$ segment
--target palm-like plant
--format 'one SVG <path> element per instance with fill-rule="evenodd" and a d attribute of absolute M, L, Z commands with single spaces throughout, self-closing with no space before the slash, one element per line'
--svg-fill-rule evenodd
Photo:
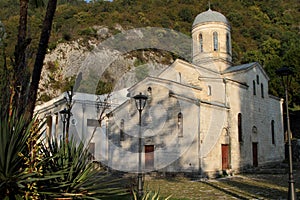
<path fill-rule="evenodd" d="M 91 156 L 87 148 L 83 142 L 77 142 L 72 138 L 68 142 L 61 140 L 48 140 L 42 149 L 42 153 L 45 157 L 43 167 L 45 180 L 43 183 L 44 187 L 41 191 L 45 196 L 45 198 L 70 197 L 74 198 L 95 199 L 103 198 L 108 196 L 125 194 L 125 190 L 118 185 L 119 180 L 108 177 L 107 173 L 95 168 L 95 164 L 90 161 Z"/>
<path fill-rule="evenodd" d="M 66 197 L 88 199 L 98 199 L 110 196 L 118 196 L 125 194 L 125 190 L 120 187 L 119 180 L 110 177 L 104 172 L 96 169 L 93 163 L 89 161 L 90 155 L 87 148 L 83 142 L 76 143 L 76 141 L 72 139 L 68 142 L 61 140 L 49 140 L 45 143 L 41 143 L 40 124 L 34 120 L 28 123 L 23 116 L 12 115 L 2 117 L 0 121 L 0 199 L 49 199 L 59 197 Z"/>
<path fill-rule="evenodd" d="M 31 132 L 34 123 L 34 119 L 29 125 L 23 116 L 17 116 L 14 112 L 12 115 L 8 115 L 1 118 L 0 123 L 0 199 L 20 199 L 24 197 L 29 185 L 34 182 L 38 174 L 34 170 L 29 173 L 27 169 L 28 169 L 28 164 L 26 161 L 30 160 L 29 156 L 31 152 L 28 147 L 28 143 L 31 139 L 32 134 Z"/>

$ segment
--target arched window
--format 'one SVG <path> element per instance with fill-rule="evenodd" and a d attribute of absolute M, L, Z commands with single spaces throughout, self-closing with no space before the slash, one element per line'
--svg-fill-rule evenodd
<path fill-rule="evenodd" d="M 201 33 L 200 32 L 199 39 L 199 48 L 200 52 L 203 52 L 203 37 Z"/>
<path fill-rule="evenodd" d="M 208 91 L 207 92 L 208 96 L 211 96 L 212 94 L 212 89 L 210 85 L 208 85 Z"/>
<path fill-rule="evenodd" d="M 261 84 L 261 97 L 264 98 L 264 87 L 262 83 Z"/>
<path fill-rule="evenodd" d="M 230 53 L 230 48 L 231 50 L 230 45 L 230 36 L 228 32 L 226 35 L 226 50 L 229 55 Z"/>
<path fill-rule="evenodd" d="M 272 140 L 272 144 L 275 144 L 275 123 L 273 119 L 271 122 L 271 130 Z"/>
<path fill-rule="evenodd" d="M 120 141 L 124 141 L 125 140 L 124 125 L 124 119 L 121 119 L 120 126 Z"/>
<path fill-rule="evenodd" d="M 239 142 L 243 142 L 242 131 L 242 115 L 240 112 L 238 115 L 238 140 Z"/>
<path fill-rule="evenodd" d="M 256 79 L 257 84 L 259 84 L 259 76 L 257 74 Z"/>
<path fill-rule="evenodd" d="M 150 102 L 152 98 L 152 88 L 150 87 L 147 88 L 148 101 Z"/>
<path fill-rule="evenodd" d="M 215 32 L 213 34 L 213 41 L 214 51 L 218 51 L 218 34 L 219 33 Z"/>
<path fill-rule="evenodd" d="M 255 126 L 252 127 L 252 132 L 253 134 L 257 134 L 257 127 Z"/>
<path fill-rule="evenodd" d="M 180 84 L 181 82 L 181 76 L 182 78 L 180 71 L 177 76 L 177 80 Z"/>
<path fill-rule="evenodd" d="M 183 114 L 181 112 L 179 113 L 178 114 L 177 128 L 178 132 L 178 137 L 183 137 Z"/>
<path fill-rule="evenodd" d="M 253 95 L 256 95 L 256 84 L 254 80 L 253 81 Z"/>

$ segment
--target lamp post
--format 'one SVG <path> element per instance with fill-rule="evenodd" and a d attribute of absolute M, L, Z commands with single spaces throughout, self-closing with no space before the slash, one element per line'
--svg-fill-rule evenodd
<path fill-rule="evenodd" d="M 296 198 L 295 188 L 294 185 L 295 183 L 293 173 L 292 154 L 291 136 L 290 123 L 289 117 L 288 100 L 288 89 L 290 85 L 291 81 L 291 76 L 293 73 L 291 69 L 287 67 L 283 67 L 277 70 L 276 69 L 276 74 L 280 76 L 281 77 L 283 86 L 284 86 L 285 94 L 286 113 L 287 127 L 288 146 L 289 166 L 289 178 L 288 199 L 291 200 L 295 200 Z"/>
<path fill-rule="evenodd" d="M 69 133 L 70 121 L 71 113 L 72 115 L 71 111 L 73 104 L 73 94 L 74 96 L 73 90 L 73 86 L 71 86 L 71 90 L 66 92 L 67 95 L 66 95 L 64 99 L 65 99 L 67 108 L 65 114 L 66 112 L 66 125 L 65 129 L 66 137 L 66 143 L 68 143 L 69 137 Z"/>
<path fill-rule="evenodd" d="M 68 110 L 65 108 L 59 112 L 61 117 L 61 119 L 63 123 L 63 142 L 65 142 L 65 136 L 66 124 L 68 116 Z"/>
<path fill-rule="evenodd" d="M 141 197 L 142 197 L 143 193 L 143 185 L 142 178 L 141 161 L 142 146 L 141 125 L 141 115 L 144 108 L 146 104 L 148 97 L 144 95 L 141 93 L 140 93 L 132 98 L 136 99 L 135 100 L 136 107 L 139 112 L 139 128 L 138 145 L 138 196 Z"/>

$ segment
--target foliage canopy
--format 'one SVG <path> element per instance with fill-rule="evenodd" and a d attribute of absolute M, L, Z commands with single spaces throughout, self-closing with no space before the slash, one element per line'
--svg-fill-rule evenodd
<path fill-rule="evenodd" d="M 211 9 L 218 11 L 225 15 L 231 23 L 232 29 L 233 62 L 236 64 L 257 61 L 264 67 L 270 77 L 270 93 L 277 96 L 283 96 L 283 90 L 280 86 L 280 79 L 275 75 L 275 71 L 282 66 L 288 66 L 293 68 L 295 72 L 295 76 L 291 93 L 292 97 L 292 104 L 300 105 L 300 95 L 297 91 L 300 86 L 299 74 L 300 76 L 299 53 L 300 40 L 299 33 L 300 4 L 298 0 L 268 0 L 264 1 L 252 0 L 221 0 L 217 1 L 211 1 Z M 92 27 L 96 25 L 101 26 L 106 26 L 113 30 L 114 24 L 119 24 L 126 29 L 149 26 L 154 27 L 162 27 L 172 29 L 190 35 L 192 22 L 196 15 L 208 9 L 207 1 L 185 0 L 115 0 L 111 2 L 102 0 L 94 0 L 87 3 L 82 0 L 61 0 L 58 5 L 53 25 L 49 47 L 54 48 L 58 42 L 74 40 L 80 38 L 87 40 L 97 37 Z M 2 0 L 0 3 L 1 8 L 0 19 L 6 27 L 7 32 L 6 45 L 7 57 L 12 55 L 15 42 L 18 13 L 18 8 L 15 0 Z M 29 14 L 30 34 L 33 39 L 29 48 L 32 53 L 27 56 L 30 64 L 31 56 L 36 49 L 38 35 L 37 34 L 41 27 L 43 16 L 44 5 L 46 0 L 30 1 Z"/>

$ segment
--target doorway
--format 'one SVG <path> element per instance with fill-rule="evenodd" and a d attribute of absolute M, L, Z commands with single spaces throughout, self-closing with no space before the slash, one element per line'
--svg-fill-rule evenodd
<path fill-rule="evenodd" d="M 258 143 L 257 142 L 253 142 L 252 145 L 252 152 L 253 156 L 252 154 L 253 158 L 253 166 L 256 167 L 258 166 Z"/>
<path fill-rule="evenodd" d="M 145 169 L 151 170 L 154 169 L 154 145 L 145 145 Z"/>
<path fill-rule="evenodd" d="M 222 170 L 230 169 L 229 168 L 229 145 L 227 144 L 222 144 L 222 148 L 221 146 L 222 150 Z"/>

